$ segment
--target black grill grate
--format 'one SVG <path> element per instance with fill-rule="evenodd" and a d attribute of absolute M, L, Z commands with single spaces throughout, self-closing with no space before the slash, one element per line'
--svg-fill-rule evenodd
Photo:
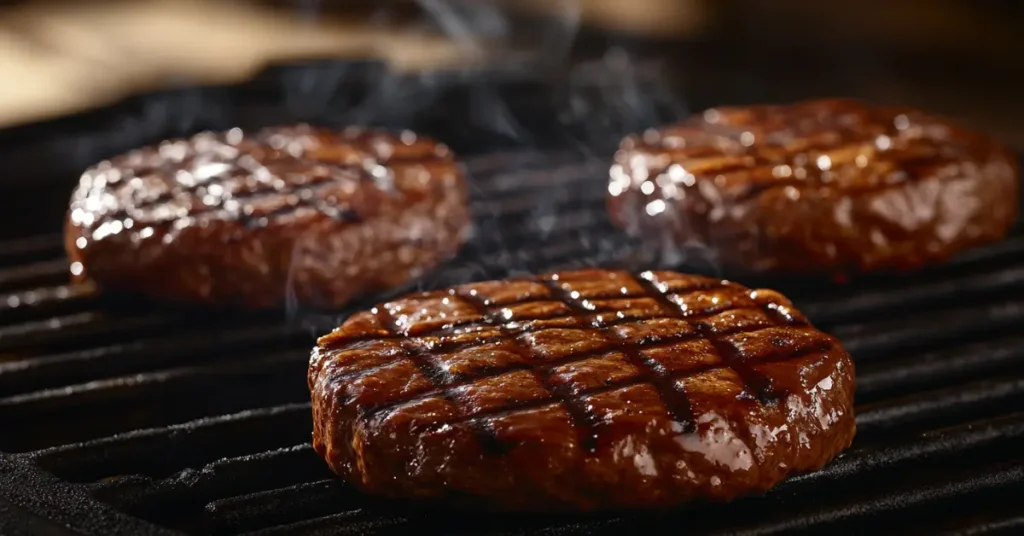
<path fill-rule="evenodd" d="M 573 518 L 480 516 L 427 511 L 359 496 L 332 476 L 310 446 L 311 419 L 304 373 L 314 335 L 333 326 L 339 316 L 307 311 L 255 314 L 165 307 L 127 298 L 102 296 L 89 285 L 68 285 L 58 225 L 67 189 L 38 189 L 41 213 L 18 216 L 26 232 L 5 233 L 0 245 L 0 534 L 27 528 L 41 533 L 138 534 L 385 534 L 445 532 L 471 534 L 606 534 L 640 531 L 751 534 L 833 529 L 906 533 L 1019 533 L 1024 527 L 1020 503 L 1024 481 L 1024 333 L 1024 232 L 1019 226 L 1006 241 L 967 253 L 940 267 L 909 276 L 864 278 L 846 286 L 819 281 L 741 281 L 783 290 L 819 326 L 838 335 L 857 360 L 858 435 L 853 448 L 821 472 L 791 479 L 766 495 L 725 505 L 695 505 L 683 511 L 659 515 Z M 591 265 L 651 268 L 658 256 L 619 234 L 606 219 L 603 200 L 608 159 L 571 151 L 556 153 L 520 150 L 467 157 L 473 187 L 476 235 L 450 264 L 427 275 L 417 286 L 428 287 L 561 267 Z M 710 266 L 694 257 L 692 269 L 706 272 Z"/>
<path fill-rule="evenodd" d="M 1024 527 L 1024 518 L 1014 506 L 1024 488 L 1024 338 L 1017 330 L 1024 318 L 1024 234 L 1016 232 L 1006 242 L 965 254 L 947 265 L 912 276 L 871 279 L 848 286 L 774 281 L 820 326 L 840 336 L 858 364 L 858 436 L 854 448 L 822 472 L 793 479 L 764 497 L 700 507 L 665 516 L 530 520 L 430 514 L 361 497 L 333 477 L 309 446 L 310 420 L 305 368 L 312 335 L 332 321 L 330 317 L 295 313 L 302 321 L 286 322 L 281 313 L 253 315 L 191 310 L 162 310 L 146 303 L 114 302 L 87 286 L 67 286 L 56 234 L 0 245 L 4 262 L 0 275 L 0 417 L 3 464 L 17 468 L 3 476 L 18 502 L 45 501 L 43 513 L 72 515 L 66 496 L 74 496 L 91 515 L 81 525 L 95 532 L 170 529 L 191 533 L 335 534 L 410 531 L 431 527 L 469 533 L 546 531 L 561 534 L 619 532 L 642 525 L 653 530 L 683 523 L 698 532 L 772 533 L 844 523 L 843 528 L 955 527 L 1008 532 Z M 420 284 L 434 286 L 515 272 L 584 264 L 636 265 L 645 252 L 610 228 L 603 214 L 603 162 L 574 155 L 507 154 L 468 161 L 475 186 L 476 236 L 458 258 Z M 123 512 L 147 521 L 145 526 L 125 521 Z M 111 509 L 102 515 L 93 498 Z"/>

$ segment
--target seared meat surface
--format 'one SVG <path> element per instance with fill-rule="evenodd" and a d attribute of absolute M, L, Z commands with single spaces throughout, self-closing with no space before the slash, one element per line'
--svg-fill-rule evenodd
<path fill-rule="evenodd" d="M 813 328 L 783 295 L 770 290 L 752 290 L 731 282 L 671 272 L 630 273 L 594 269 L 471 284 L 408 296 L 353 315 L 333 332 L 320 338 L 311 356 L 308 381 L 312 396 L 314 447 L 334 471 L 364 492 L 399 498 L 422 498 L 496 510 L 567 511 L 667 508 L 697 498 L 724 500 L 768 489 L 790 474 L 819 469 L 850 443 L 855 431 L 853 410 L 854 366 L 836 339 Z"/>
<path fill-rule="evenodd" d="M 678 125 L 631 136 L 623 141 L 610 172 L 608 207 L 613 220 L 629 233 L 680 245 L 699 242 L 713 249 L 724 266 L 733 271 L 844 274 L 915 269 L 945 259 L 967 248 L 1001 239 L 1018 218 L 1019 189 L 1017 162 L 1010 152 L 1000 144 L 934 116 L 913 109 L 873 106 L 850 100 L 821 100 L 781 106 L 713 108 Z"/>
<path fill-rule="evenodd" d="M 237 129 L 219 133 L 209 132 L 136 150 L 101 163 L 85 172 L 73 195 L 67 221 L 65 243 L 74 277 L 95 279 L 102 287 L 140 293 L 172 301 L 268 308 L 282 305 L 290 297 L 313 306 L 338 307 L 357 295 L 402 284 L 454 253 L 464 238 L 469 222 L 465 181 L 447 147 L 407 131 L 398 135 L 356 128 L 337 131 L 300 125 L 247 133 Z"/>

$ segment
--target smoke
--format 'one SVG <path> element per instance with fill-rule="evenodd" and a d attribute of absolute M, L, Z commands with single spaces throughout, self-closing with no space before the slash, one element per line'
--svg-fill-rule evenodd
<path fill-rule="evenodd" d="M 559 268 L 604 266 L 639 270 L 694 261 L 715 267 L 703 246 L 679 247 L 670 242 L 652 244 L 631 240 L 610 224 L 604 204 L 611 155 L 623 135 L 682 119 L 689 111 L 674 89 L 662 62 L 635 56 L 623 47 L 613 47 L 587 61 L 573 61 L 581 14 L 580 0 L 549 2 L 556 16 L 524 22 L 501 2 L 417 0 L 428 22 L 471 56 L 483 60 L 467 67 L 407 72 L 355 70 L 348 62 L 325 63 L 322 67 L 297 69 L 285 77 L 284 88 L 288 110 L 299 117 L 314 117 L 321 122 L 418 129 L 452 145 L 465 164 L 475 221 L 470 240 L 455 259 L 439 269 L 430 270 L 410 285 L 370 298 L 375 302 L 410 291 L 484 279 L 512 276 Z M 288 316 L 320 329 L 338 324 L 336 318 L 301 310 L 301 305 L 289 298 Z M 356 76 L 355 85 L 370 85 L 364 96 L 339 102 L 338 95 Z M 320 2 L 303 2 L 303 15 L 313 21 L 319 12 Z"/>
<path fill-rule="evenodd" d="M 455 42 L 480 52 L 484 51 L 484 41 L 494 39 L 501 39 L 507 37 L 510 29 L 506 19 L 500 11 L 496 4 L 485 2 L 449 2 L 441 0 L 418 0 L 418 4 L 428 13 L 447 36 Z"/>
<path fill-rule="evenodd" d="M 72 174 L 80 172 L 101 159 L 136 148 L 141 144 L 152 143 L 171 137 L 183 136 L 197 131 L 211 129 L 226 129 L 232 127 L 230 107 L 223 93 L 212 88 L 198 88 L 181 81 L 172 81 L 170 88 L 155 95 L 149 95 L 122 103 L 120 114 L 104 114 L 104 123 L 84 131 L 76 129 L 65 129 L 52 138 L 53 154 L 63 155 L 56 169 Z"/>
<path fill-rule="evenodd" d="M 586 139 L 594 143 L 605 145 L 617 143 L 624 135 L 682 119 L 690 113 L 669 82 L 666 66 L 659 60 L 634 58 L 625 48 L 613 46 L 599 59 L 579 63 L 573 67 L 567 81 L 567 99 L 562 114 L 563 123 L 584 125 Z"/>
<path fill-rule="evenodd" d="M 206 129 L 247 128 L 301 121 L 337 126 L 364 125 L 414 129 L 447 142 L 466 164 L 475 216 L 473 236 L 456 260 L 395 292 L 572 266 L 618 266 L 647 269 L 656 264 L 675 264 L 693 257 L 693 252 L 635 243 L 609 224 L 603 201 L 611 154 L 622 135 L 682 118 L 689 111 L 677 94 L 664 64 L 615 46 L 580 62 L 581 0 L 553 0 L 545 3 L 546 17 L 525 17 L 506 3 L 469 0 L 418 0 L 425 17 L 422 30 L 437 30 L 477 61 L 465 66 L 445 66 L 439 69 L 393 70 L 377 61 L 313 60 L 275 66 L 239 91 L 229 88 L 193 87 L 186 81 L 174 81 L 170 89 L 130 100 L 100 117 L 101 124 L 66 130 L 50 142 L 68 174 L 78 172 L 102 159 L 141 145 Z M 311 25 L 322 22 L 327 4 L 318 0 L 292 2 L 301 18 Z M 288 318 L 297 319 L 304 314 L 289 285 Z M 392 3 L 384 3 L 371 21 L 390 25 Z"/>

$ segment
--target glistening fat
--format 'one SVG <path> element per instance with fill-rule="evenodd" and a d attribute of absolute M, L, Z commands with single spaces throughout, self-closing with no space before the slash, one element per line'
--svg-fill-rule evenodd
<path fill-rule="evenodd" d="M 1001 239 L 1016 220 L 1019 200 L 1018 164 L 1003 145 L 942 118 L 909 108 L 875 106 L 856 101 L 835 99 L 776 106 L 729 107 L 710 109 L 680 124 L 626 137 L 613 161 L 608 188 L 608 207 L 613 220 L 631 234 L 678 246 L 696 242 L 709 246 L 731 273 L 758 272 L 847 275 L 865 272 L 910 270 L 941 261 L 965 249 Z"/>
<path fill-rule="evenodd" d="M 398 498 L 442 501 L 459 506 L 511 511 L 577 511 L 669 508 L 694 499 L 727 500 L 768 489 L 792 473 L 819 469 L 852 442 L 855 429 L 853 409 L 854 366 L 838 340 L 812 327 L 784 296 L 770 290 L 752 290 L 731 282 L 664 271 L 637 274 L 593 269 L 471 284 L 406 296 L 352 316 L 333 332 L 320 338 L 312 353 L 308 379 L 312 396 L 314 448 L 335 472 L 364 492 Z"/>
<path fill-rule="evenodd" d="M 95 279 L 103 288 L 139 293 L 170 301 L 266 308 L 282 305 L 290 294 L 301 303 L 321 307 L 338 307 L 356 296 L 402 284 L 453 254 L 464 240 L 469 224 L 466 183 L 448 147 L 407 131 L 397 135 L 359 128 L 335 130 L 298 125 L 246 133 L 238 129 L 218 133 L 208 132 L 135 150 L 87 169 L 73 195 L 66 225 L 65 244 L 74 277 Z"/>

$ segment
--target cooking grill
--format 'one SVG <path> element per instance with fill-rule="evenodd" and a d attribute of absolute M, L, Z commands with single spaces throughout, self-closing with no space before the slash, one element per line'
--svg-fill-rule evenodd
<path fill-rule="evenodd" d="M 275 108 L 293 67 L 260 78 L 245 87 L 173 91 L 136 99 L 114 108 L 5 135 L 3 233 L 0 245 L 0 533 L 105 534 L 395 534 L 416 532 L 598 534 L 645 530 L 699 533 L 763 534 L 832 528 L 928 533 L 1014 533 L 1024 528 L 1020 499 L 1024 486 L 1024 356 L 1024 229 L 1019 225 L 1004 242 L 965 253 L 947 264 L 909 276 L 865 277 L 845 286 L 815 280 L 743 280 L 784 291 L 817 326 L 840 337 L 857 362 L 857 438 L 852 448 L 823 471 L 790 479 L 763 497 L 747 498 L 728 505 L 696 505 L 674 513 L 575 517 L 454 515 L 363 497 L 334 478 L 310 446 L 311 418 L 305 373 L 313 339 L 345 316 L 289 307 L 288 311 L 257 314 L 161 306 L 130 297 L 101 295 L 90 284 L 68 285 L 60 232 L 61 217 L 77 172 L 87 164 L 128 147 L 193 130 L 306 118 L 301 110 Z M 447 139 L 464 158 L 473 187 L 475 235 L 454 260 L 404 290 L 573 266 L 649 268 L 661 262 L 659 255 L 615 231 L 605 215 L 603 199 L 609 147 L 545 137 L 544 99 L 527 92 L 533 110 L 525 115 L 496 92 L 485 93 L 511 109 L 517 136 L 465 128 L 464 85 L 441 89 L 431 85 L 432 102 L 449 103 L 450 124 L 420 114 L 391 119 Z M 341 69 L 377 83 L 385 76 L 376 64 L 323 65 L 302 69 Z M 686 260 L 687 269 L 713 273 L 713 259 L 695 250 Z M 320 103 L 321 109 L 352 110 L 365 93 Z M 343 123 L 359 115 L 324 116 L 310 112 L 310 118 Z M 508 142 L 525 134 L 535 149 Z M 56 150 L 67 158 L 46 158 Z"/>

